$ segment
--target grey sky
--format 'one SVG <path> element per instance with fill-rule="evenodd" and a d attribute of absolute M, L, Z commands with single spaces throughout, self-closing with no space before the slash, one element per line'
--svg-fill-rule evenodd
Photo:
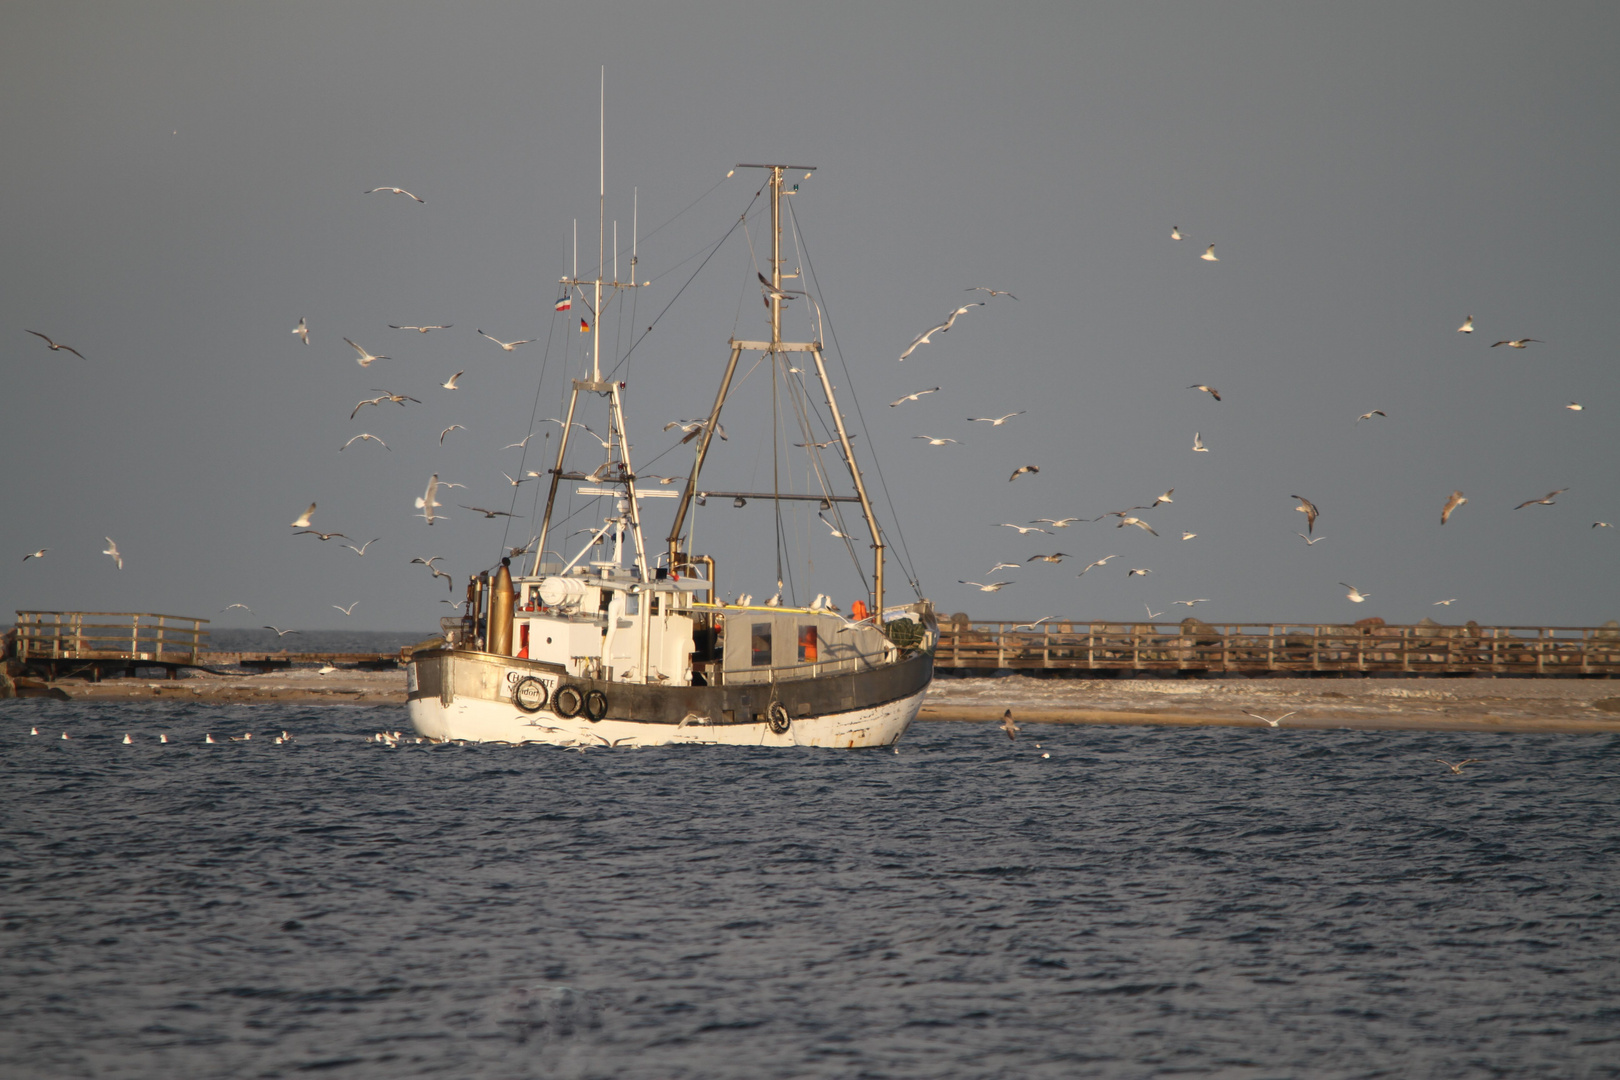
<path fill-rule="evenodd" d="M 582 337 L 550 309 L 579 218 L 583 267 L 595 261 L 597 69 L 608 65 L 608 210 L 627 246 L 634 186 L 644 236 L 742 161 L 786 160 L 819 166 L 793 203 L 870 431 L 856 445 L 864 461 L 875 450 L 924 588 L 942 609 L 989 617 L 1131 618 L 1195 596 L 1211 621 L 1441 619 L 1572 626 L 1620 616 L 1620 530 L 1589 527 L 1620 516 L 1620 385 L 1609 335 L 1617 283 L 1617 12 L 1599 4 L 1357 4 L 883 5 L 619 4 L 605 18 L 563 5 L 11 5 L 0 45 L 4 251 L 0 282 L 1 606 L 212 614 L 239 600 L 279 626 L 430 626 L 447 591 L 407 559 L 440 554 L 460 579 L 495 559 L 502 528 L 454 505 L 507 506 L 514 452 L 495 449 L 524 436 L 548 334 L 554 335 L 540 416 L 557 415 L 559 375 L 578 373 Z M 731 335 L 762 331 L 748 248 L 739 232 L 629 361 L 627 401 L 638 465 L 672 444 L 661 424 L 708 408 Z M 741 172 L 643 245 L 636 324 L 648 324 L 748 202 L 758 178 Z M 709 506 L 697 546 L 721 556 L 724 592 L 774 590 L 770 509 Z M 708 486 L 768 487 L 769 427 L 746 420 L 763 368 L 731 404 Z M 853 599 L 857 580 L 812 513 L 791 513 L 790 545 L 815 559 L 797 591 Z M 1175 504 L 1144 514 L 1161 537 L 1100 522 L 1024 539 L 991 523 L 1101 512 L 1145 502 L 1174 486 Z M 976 284 L 1012 290 L 901 364 L 894 357 Z M 433 472 L 460 482 L 439 526 L 413 519 L 411 502 Z M 363 559 L 286 527 L 314 499 L 318 527 L 377 542 Z M 1075 559 L 1026 567 L 994 596 L 956 583 L 1055 549 Z M 1322 544 L 1302 544 L 1292 493 L 1317 503 Z M 423 404 L 348 411 L 375 386 L 423 398 Z M 342 336 L 394 358 L 360 370 Z M 541 341 L 505 354 L 473 331 Z M 1442 530 L 1439 509 L 1454 487 L 1470 498 Z M 51 353 L 24 329 L 40 330 L 86 354 Z M 689 447 L 659 459 L 653 471 L 685 473 Z M 455 324 L 425 337 L 386 328 L 423 321 Z M 380 184 L 407 187 L 428 202 L 360 192 Z M 937 384 L 942 392 L 891 410 L 895 396 Z M 1001 429 L 964 421 L 1028 408 Z M 667 529 L 668 503 L 649 508 L 651 538 Z M 107 534 L 119 541 L 126 570 L 99 553 Z M 366 430 L 393 446 L 337 447 Z M 1522 351 L 1488 345 L 1524 335 L 1545 341 Z M 1112 552 L 1122 557 L 1076 580 L 1075 569 Z M 1565 486 L 1556 506 L 1513 506 Z M 308 349 L 288 333 L 301 315 L 312 327 Z M 936 449 L 910 438 L 921 432 L 962 440 Z M 1340 580 L 1373 596 L 1349 604 Z M 352 621 L 328 606 L 360 600 Z M 621 354 L 633 324 L 614 320 Z M 436 388 L 462 368 L 462 391 Z"/>

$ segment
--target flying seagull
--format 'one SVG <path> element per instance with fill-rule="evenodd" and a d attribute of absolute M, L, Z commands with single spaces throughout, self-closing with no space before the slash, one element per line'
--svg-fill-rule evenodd
<path fill-rule="evenodd" d="M 931 343 L 932 334 L 949 331 L 958 317 L 975 306 L 984 306 L 984 302 L 974 302 L 955 309 L 944 322 L 928 329 L 916 338 L 899 358 L 903 362 L 920 344 Z"/>
<path fill-rule="evenodd" d="M 1014 721 L 1012 712 L 1009 707 L 1004 713 L 1001 723 L 1002 730 L 1006 733 L 1010 741 L 1016 741 L 1017 734 L 1021 729 Z"/>
<path fill-rule="evenodd" d="M 1144 576 L 1144 577 L 1152 572 L 1152 570 L 1147 568 L 1133 568 L 1128 570 L 1128 577 L 1137 576 Z"/>
<path fill-rule="evenodd" d="M 1296 535 L 1306 542 L 1308 546 L 1313 546 L 1315 543 L 1325 539 L 1325 537 L 1319 538 L 1315 538 L 1307 537 L 1306 534 L 1300 534 L 1296 532 Z"/>
<path fill-rule="evenodd" d="M 1474 329 L 1472 315 L 1467 315 L 1462 325 L 1457 328 L 1457 332 L 1472 333 Z"/>
<path fill-rule="evenodd" d="M 829 528 L 832 538 L 854 539 L 851 535 L 840 531 L 833 523 L 829 521 L 818 511 L 818 518 Z"/>
<path fill-rule="evenodd" d="M 1449 598 L 1433 602 L 1432 606 L 1449 606 L 1455 602 L 1458 598 Z"/>
<path fill-rule="evenodd" d="M 405 195 L 420 203 L 424 203 L 426 201 L 401 188 L 397 187 L 384 186 L 366 190 L 363 194 L 368 194 L 381 192 Z"/>
<path fill-rule="evenodd" d="M 1196 389 L 1208 393 L 1217 401 L 1222 401 L 1220 393 L 1213 387 L 1203 384 L 1193 384 L 1187 388 Z"/>
<path fill-rule="evenodd" d="M 47 548 L 41 548 L 34 552 L 25 555 L 22 561 L 27 561 L 34 558 L 42 558 L 49 549 Z"/>
<path fill-rule="evenodd" d="M 1203 260 L 1213 262 L 1218 260 L 1214 253 L 1215 246 L 1212 242 L 1200 257 Z"/>
<path fill-rule="evenodd" d="M 505 351 L 512 352 L 517 345 L 531 343 L 536 339 L 523 339 L 510 342 L 504 342 L 478 329 L 476 332 L 480 335 L 484 336 L 498 345 Z"/>
<path fill-rule="evenodd" d="M 1009 482 L 1015 480 L 1020 476 L 1026 474 L 1034 475 L 1040 473 L 1040 467 L 1033 465 L 1025 465 L 1016 469 L 1009 478 Z"/>
<path fill-rule="evenodd" d="M 1021 536 L 1033 532 L 1050 535 L 1049 531 L 1036 527 L 1023 526 L 1010 523 L 999 523 L 997 527 L 1006 527 L 1015 529 L 1019 532 Z"/>
<path fill-rule="evenodd" d="M 1482 759 L 1474 759 L 1472 758 L 1464 759 L 1455 763 L 1442 759 L 1436 758 L 1435 761 L 1447 766 L 1453 774 L 1461 774 L 1464 767 L 1468 764 L 1481 762 Z"/>
<path fill-rule="evenodd" d="M 82 359 L 84 359 L 83 355 L 73 348 L 69 346 L 57 343 L 45 334 L 35 331 L 27 330 L 27 332 L 44 340 L 47 344 L 51 351 L 67 351 L 72 353 Z"/>
<path fill-rule="evenodd" d="M 392 359 L 385 355 L 373 355 L 346 337 L 342 338 L 358 352 L 357 362 L 360 366 L 365 367 L 369 366 L 373 361 L 381 359 Z"/>
<path fill-rule="evenodd" d="M 347 616 L 352 615 L 352 610 L 358 605 L 359 601 L 352 602 L 347 608 L 340 605 L 334 604 L 333 607 L 343 612 Z"/>
<path fill-rule="evenodd" d="M 1363 593 L 1353 586 L 1346 583 L 1340 582 L 1341 585 L 1348 589 L 1347 598 L 1355 603 L 1362 603 L 1371 595 Z"/>
<path fill-rule="evenodd" d="M 1028 410 L 1020 410 L 1020 411 L 1002 416 L 998 418 L 966 418 L 971 422 L 988 422 L 995 426 L 1002 426 L 1006 421 L 1012 417 L 1025 414 Z"/>
<path fill-rule="evenodd" d="M 1288 497 L 1299 500 L 1301 505 L 1295 508 L 1298 512 L 1306 513 L 1308 526 L 1307 532 L 1314 533 L 1314 521 L 1319 517 L 1319 510 L 1307 499 L 1296 495 L 1292 495 Z"/>
<path fill-rule="evenodd" d="M 1612 523 L 1597 521 L 1592 524 L 1591 528 L 1604 527 L 1614 527 Z"/>
<path fill-rule="evenodd" d="M 1092 562 L 1083 569 L 1077 573 L 1077 576 L 1082 576 L 1090 569 L 1095 567 L 1104 565 L 1110 560 L 1119 556 L 1111 555 Z"/>
<path fill-rule="evenodd" d="M 1453 512 L 1468 501 L 1460 490 L 1454 490 L 1444 504 L 1441 515 L 1441 524 L 1445 525 Z"/>
<path fill-rule="evenodd" d="M 1525 338 L 1523 339 L 1505 339 L 1492 344 L 1492 348 L 1502 345 L 1507 345 L 1512 348 L 1521 349 L 1525 348 L 1530 342 L 1543 343 L 1540 339 L 1535 339 Z"/>
<path fill-rule="evenodd" d="M 400 326 L 392 324 L 388 324 L 390 328 L 411 331 L 416 331 L 424 334 L 432 330 L 445 329 L 451 328 L 452 324 L 444 324 L 417 326 Z"/>
<path fill-rule="evenodd" d="M 1032 631 L 1036 629 L 1042 624 L 1057 618 L 1054 616 L 1047 616 L 1036 620 L 1032 623 L 1018 624 L 1012 628 L 1014 632 L 1025 630 Z"/>
<path fill-rule="evenodd" d="M 1121 516 L 1115 527 L 1120 528 L 1126 525 L 1133 525 L 1146 531 L 1155 536 L 1159 535 L 1153 530 L 1149 524 L 1142 520 L 1133 516 Z"/>
<path fill-rule="evenodd" d="M 1009 296 L 1012 299 L 1017 300 L 1018 298 L 1009 292 L 1005 291 L 996 290 L 984 287 L 971 287 L 963 291 L 983 291 L 989 294 L 992 298 L 1003 295 Z"/>
<path fill-rule="evenodd" d="M 1067 528 L 1074 522 L 1081 519 L 1077 516 L 1060 519 L 1034 519 L 1033 523 L 1044 523 L 1053 525 L 1054 528 Z"/>
<path fill-rule="evenodd" d="M 1064 557 L 1072 557 L 1067 553 L 1058 552 L 1048 555 L 1034 555 L 1025 561 L 1030 562 L 1039 560 L 1051 563 L 1060 563 Z"/>
<path fill-rule="evenodd" d="M 452 390 L 459 389 L 457 381 L 464 374 L 464 370 L 455 373 L 439 386 L 443 388 Z"/>
<path fill-rule="evenodd" d="M 916 392 L 902 397 L 890 403 L 891 408 L 896 407 L 900 404 L 910 401 L 916 401 L 922 396 L 940 391 L 940 387 L 935 387 Z"/>
<path fill-rule="evenodd" d="M 1169 488 L 1166 492 L 1155 498 L 1154 502 L 1146 508 L 1150 509 L 1154 508 L 1161 503 L 1173 503 L 1172 495 L 1175 488 Z"/>
<path fill-rule="evenodd" d="M 1265 717 L 1261 715 L 1244 710 L 1244 714 L 1260 720 L 1266 723 L 1273 728 L 1279 727 L 1282 720 L 1297 713 L 1297 710 L 1285 713 L 1274 719 Z"/>
<path fill-rule="evenodd" d="M 459 429 L 465 430 L 464 425 L 454 424 L 442 430 L 439 440 L 442 447 L 445 438 L 448 434 L 451 431 Z"/>
<path fill-rule="evenodd" d="M 291 634 L 298 634 L 301 632 L 294 630 L 283 630 L 271 625 L 266 625 L 262 628 L 270 629 L 276 632 L 279 638 Z"/>
<path fill-rule="evenodd" d="M 1376 409 L 1360 415 L 1358 415 L 1357 422 L 1367 420 L 1374 416 L 1387 417 L 1387 414 L 1381 410 Z"/>
<path fill-rule="evenodd" d="M 223 610 L 222 608 L 220 613 L 239 608 L 248 612 L 249 614 L 253 614 L 252 610 L 247 605 L 239 603 L 233 603 Z"/>
<path fill-rule="evenodd" d="M 1558 489 L 1549 493 L 1545 496 L 1539 499 L 1535 499 L 1527 500 L 1514 508 L 1520 509 L 1526 506 L 1534 504 L 1545 505 L 1554 505 L 1553 499 L 1558 495 L 1570 489 Z"/>
<path fill-rule="evenodd" d="M 371 399 L 364 399 L 358 402 L 351 412 L 351 420 L 357 415 L 359 408 L 369 405 L 374 406 L 380 405 L 381 401 L 388 400 L 388 395 L 384 395 Z"/>
<path fill-rule="evenodd" d="M 403 407 L 406 401 L 421 403 L 420 399 L 413 398 L 407 395 L 393 393 L 381 388 L 371 388 L 375 391 L 383 395 L 384 398 Z"/>
<path fill-rule="evenodd" d="M 439 483 L 438 473 L 434 473 L 431 477 L 426 487 L 424 495 L 415 498 L 415 507 L 424 511 L 424 516 L 428 524 L 432 525 L 435 520 L 434 509 L 442 505 L 435 499 Z"/>
<path fill-rule="evenodd" d="M 344 539 L 353 539 L 339 532 L 323 533 L 318 530 L 310 529 L 305 529 L 292 534 L 297 535 L 309 534 L 315 535 L 322 541 L 326 541 L 336 537 L 340 537 Z"/>
<path fill-rule="evenodd" d="M 1171 239 L 1179 241 L 1184 239 L 1184 238 L 1180 231 L 1178 226 L 1172 225 Z"/>
<path fill-rule="evenodd" d="M 986 584 L 968 581 L 959 579 L 959 583 L 968 584 L 974 586 L 983 592 L 996 592 L 1015 581 L 1009 581 L 995 582 Z"/>
<path fill-rule="evenodd" d="M 305 318 L 301 316 L 296 327 L 290 332 L 300 337 L 303 343 L 307 346 L 309 343 L 309 332 Z"/>
<path fill-rule="evenodd" d="M 310 526 L 311 522 L 311 517 L 316 508 L 316 503 L 312 502 L 308 508 L 297 518 L 290 525 L 290 527 L 297 528 L 306 528 Z"/>
<path fill-rule="evenodd" d="M 988 573 L 993 573 L 1002 569 L 1019 569 L 1021 564 L 1003 562 L 999 562 L 989 569 Z"/>
<path fill-rule="evenodd" d="M 1195 431 L 1195 440 L 1192 448 L 1194 452 L 1208 452 L 1208 448 L 1202 444 L 1201 433 Z"/>
<path fill-rule="evenodd" d="M 913 439 L 923 439 L 928 441 L 929 445 L 934 446 L 940 446 L 948 444 L 956 444 L 957 440 L 945 438 L 937 438 L 925 435 L 913 435 Z"/>
<path fill-rule="evenodd" d="M 359 556 L 363 556 L 371 544 L 377 542 L 378 538 L 374 538 L 357 548 L 350 544 L 343 544 L 342 547 L 352 550 Z"/>
<path fill-rule="evenodd" d="M 1213 602 L 1208 598 L 1200 598 L 1196 599 L 1181 601 L 1183 600 L 1173 601 L 1172 603 L 1189 607 L 1190 608 L 1198 603 L 1207 602 Z"/>
<path fill-rule="evenodd" d="M 116 543 L 109 537 L 105 537 L 109 545 L 102 553 L 110 556 L 115 562 L 119 570 L 123 570 L 123 560 Z"/>
<path fill-rule="evenodd" d="M 1573 401 L 1562 408 L 1571 411 L 1583 411 L 1584 406 L 1576 402 Z"/>
<path fill-rule="evenodd" d="M 340 452 L 347 449 L 349 445 L 356 441 L 376 441 L 386 450 L 391 450 L 384 441 L 377 437 L 368 433 L 362 433 L 353 437 L 340 448 Z"/>
<path fill-rule="evenodd" d="M 1145 610 L 1150 621 L 1157 619 L 1165 613 L 1163 611 L 1155 613 L 1148 604 L 1144 603 Z"/>
<path fill-rule="evenodd" d="M 490 510 L 464 504 L 457 504 L 464 508 L 481 513 L 488 519 L 493 519 L 500 516 L 515 517 L 510 512 L 494 510 Z"/>

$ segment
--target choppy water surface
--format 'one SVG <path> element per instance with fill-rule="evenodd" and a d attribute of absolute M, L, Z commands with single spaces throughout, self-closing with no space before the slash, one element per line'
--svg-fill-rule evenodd
<path fill-rule="evenodd" d="M 987 726 L 918 725 L 896 753 L 692 748 L 605 752 L 484 747 L 385 748 L 357 736 L 403 722 L 400 710 L 20 702 L 0 704 L 0 1067 L 4 1076 L 1077 1077 L 1615 1076 L 1620 1073 L 1620 742 L 1615 737 L 1029 726 L 1015 745 Z M 294 730 L 296 742 L 202 744 L 203 735 Z M 1432 759 L 1483 758 L 1454 776 Z"/>

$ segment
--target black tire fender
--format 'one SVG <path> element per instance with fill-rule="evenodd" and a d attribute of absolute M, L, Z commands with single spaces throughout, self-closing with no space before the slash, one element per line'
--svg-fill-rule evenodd
<path fill-rule="evenodd" d="M 786 734 L 790 730 L 792 721 L 787 709 L 779 702 L 773 702 L 769 707 L 767 714 L 768 726 L 773 733 L 780 735 Z"/>
<path fill-rule="evenodd" d="M 604 718 L 607 712 L 608 704 L 606 697 L 600 690 L 592 689 L 585 694 L 584 703 L 585 714 L 590 721 L 594 723 Z"/>
<path fill-rule="evenodd" d="M 584 706 L 584 697 L 576 687 L 569 685 L 565 685 L 558 688 L 552 696 L 552 708 L 557 715 L 566 719 L 576 717 Z"/>
<path fill-rule="evenodd" d="M 538 712 L 547 704 L 549 694 L 543 681 L 533 676 L 523 676 L 514 685 L 512 695 L 513 702 L 521 710 L 528 713 Z"/>

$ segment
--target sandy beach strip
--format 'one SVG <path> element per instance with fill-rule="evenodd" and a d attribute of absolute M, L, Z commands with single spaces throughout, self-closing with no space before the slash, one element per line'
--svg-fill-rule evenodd
<path fill-rule="evenodd" d="M 1009 707 L 1020 723 L 1200 726 L 1266 726 L 1246 712 L 1271 717 L 1294 711 L 1283 723 L 1288 728 L 1530 731 L 1596 733 L 1620 732 L 1620 685 L 1610 680 L 1528 679 L 1144 679 L 1122 680 L 1044 679 L 1016 675 L 991 678 L 940 678 L 933 683 L 918 720 L 997 723 Z M 366 672 L 344 667 L 325 675 L 307 667 L 259 675 L 194 672 L 177 679 L 62 680 L 47 685 L 53 695 L 88 701 L 173 699 L 224 704 L 316 704 L 389 707 L 404 706 L 406 677 L 405 671 Z"/>

